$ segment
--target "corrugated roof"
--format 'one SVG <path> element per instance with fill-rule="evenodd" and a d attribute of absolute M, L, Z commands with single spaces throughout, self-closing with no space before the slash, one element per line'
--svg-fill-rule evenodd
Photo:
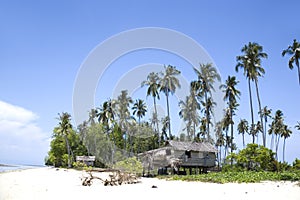
<path fill-rule="evenodd" d="M 167 145 L 168 145 L 172 147 L 177 150 L 190 151 L 208 152 L 218 152 L 216 148 L 211 144 L 207 142 L 187 142 L 177 141 L 169 140 L 171 141 L 167 141 Z"/>

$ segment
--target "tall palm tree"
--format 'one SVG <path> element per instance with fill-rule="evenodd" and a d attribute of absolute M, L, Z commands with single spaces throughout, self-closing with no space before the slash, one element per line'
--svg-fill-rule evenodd
<path fill-rule="evenodd" d="M 220 89 L 223 89 L 224 94 L 225 92 L 224 98 L 225 102 L 226 100 L 228 101 L 227 103 L 229 108 L 230 116 L 231 134 L 231 153 L 233 153 L 233 148 L 232 148 L 234 136 L 233 135 L 233 127 L 234 123 L 233 118 L 234 112 L 239 104 L 237 102 L 237 98 L 241 97 L 240 96 L 240 91 L 236 89 L 236 86 L 238 83 L 235 76 L 231 77 L 229 75 L 225 83 L 220 86 Z"/>
<path fill-rule="evenodd" d="M 252 122 L 251 126 L 253 127 L 254 123 L 254 117 L 253 110 L 252 97 L 250 81 L 253 81 L 255 84 L 258 103 L 259 109 L 260 112 L 261 108 L 261 103 L 259 94 L 258 83 L 258 77 L 260 77 L 264 75 L 265 71 L 263 67 L 261 65 L 261 60 L 262 58 L 266 58 L 269 56 L 264 52 L 263 51 L 263 47 L 261 46 L 257 43 L 253 43 L 249 42 L 247 46 L 246 44 L 241 50 L 241 52 L 245 54 L 236 57 L 237 62 L 236 69 L 237 73 L 239 69 L 240 68 L 244 69 L 244 75 L 248 80 L 248 85 L 250 102 L 251 118 L 251 122 Z M 260 117 L 261 126 L 263 126 L 262 114 Z M 265 141 L 264 136 L 265 136 L 264 132 L 262 135 L 263 139 L 263 141 Z"/>
<path fill-rule="evenodd" d="M 282 131 L 284 127 L 283 118 L 283 114 L 281 110 L 277 110 L 274 117 L 272 122 L 270 126 L 269 133 L 270 134 L 275 134 L 275 147 L 276 145 L 275 151 L 276 159 L 278 158 L 277 153 L 278 151 L 279 141 Z"/>
<path fill-rule="evenodd" d="M 103 103 L 97 112 L 98 121 L 100 124 L 100 122 L 104 124 L 104 127 L 105 125 L 108 132 L 110 129 L 110 125 L 114 119 L 115 115 L 113 108 L 113 102 L 110 98 L 108 101 L 103 102 Z"/>
<path fill-rule="evenodd" d="M 199 116 L 197 111 L 200 110 L 200 105 L 197 101 L 194 94 L 193 95 L 193 91 L 191 91 L 191 93 L 188 97 L 187 95 L 185 101 L 182 101 L 182 99 L 179 103 L 179 107 L 181 108 L 179 114 L 180 118 L 181 118 L 186 122 L 186 126 L 187 134 L 189 138 L 195 138 L 195 133 L 196 127 L 199 123 Z"/>
<path fill-rule="evenodd" d="M 266 130 L 268 118 L 271 118 L 271 113 L 272 109 L 268 109 L 268 107 L 266 106 L 261 110 L 259 111 L 259 115 L 261 115 L 264 119 L 264 133 L 265 137 L 264 135 L 263 145 L 266 146 L 266 141 L 267 135 L 266 137 L 267 131 L 268 130 Z"/>
<path fill-rule="evenodd" d="M 288 46 L 288 48 L 282 51 L 282 56 L 285 56 L 285 54 L 292 55 L 290 59 L 288 64 L 290 69 L 293 69 L 294 67 L 293 63 L 294 64 L 295 63 L 298 69 L 298 74 L 299 84 L 300 86 L 300 68 L 299 64 L 300 54 L 300 44 L 295 38 L 292 45 Z"/>
<path fill-rule="evenodd" d="M 130 106 L 133 102 L 132 98 L 128 95 L 128 91 L 126 90 L 122 90 L 120 95 L 117 98 L 116 103 L 116 107 L 115 111 L 118 118 L 119 127 L 121 128 L 122 132 L 123 135 L 124 133 L 124 149 L 126 149 L 127 136 L 127 132 L 129 127 L 129 122 L 131 119 L 131 114 L 129 110 Z"/>
<path fill-rule="evenodd" d="M 168 120 L 171 120 L 170 119 L 169 98 L 169 93 L 174 94 L 176 90 L 176 88 L 180 88 L 181 86 L 179 80 L 176 76 L 180 75 L 181 71 L 177 70 L 175 66 L 168 65 L 167 67 L 165 66 L 164 65 L 165 71 L 161 73 L 161 77 L 159 83 L 160 87 L 160 91 L 161 91 L 166 95 Z M 171 129 L 171 125 L 170 121 L 169 122 L 169 127 L 168 125 L 169 131 L 169 138 L 173 137 L 172 136 Z"/>
<path fill-rule="evenodd" d="M 285 149 L 286 139 L 291 136 L 292 132 L 291 129 L 289 129 L 287 125 L 284 125 L 281 136 L 282 137 L 284 138 L 283 149 L 283 162 L 285 162 Z"/>
<path fill-rule="evenodd" d="M 140 125 L 140 121 L 142 117 L 144 117 L 147 111 L 147 107 L 145 103 L 142 99 L 137 99 L 134 104 L 132 108 L 133 112 L 133 115 L 136 115 L 138 118 L 139 125 Z"/>
<path fill-rule="evenodd" d="M 249 130 L 248 121 L 245 119 L 241 119 L 237 127 L 238 133 L 241 134 L 242 134 L 243 146 L 245 149 L 245 141 L 244 136 L 246 132 L 247 134 Z"/>
<path fill-rule="evenodd" d="M 69 143 L 68 136 L 70 132 L 72 129 L 71 119 L 71 115 L 70 114 L 66 112 L 62 112 L 61 114 L 57 114 L 60 116 L 57 118 L 59 121 L 59 125 L 57 129 L 57 132 L 62 135 L 65 139 L 66 144 L 67 148 L 68 156 L 68 166 L 70 169 L 71 165 L 71 149 Z"/>
<path fill-rule="evenodd" d="M 159 99 L 160 99 L 159 94 L 160 87 L 159 82 L 159 77 L 158 73 L 152 72 L 147 76 L 147 80 L 143 81 L 141 84 L 142 88 L 144 86 L 148 86 L 147 92 L 147 96 L 151 95 L 153 98 L 154 105 L 154 109 L 155 115 L 153 116 L 157 116 L 154 118 L 156 126 L 156 129 L 157 135 L 159 131 L 158 123 L 158 120 L 157 115 L 158 117 L 156 102 L 156 98 Z M 160 138 L 159 135 L 158 136 L 158 138 Z"/>
<path fill-rule="evenodd" d="M 89 117 L 88 122 L 92 125 L 96 124 L 95 123 L 95 118 L 96 118 L 98 113 L 97 109 L 93 109 L 93 107 L 89 112 Z"/>
<path fill-rule="evenodd" d="M 218 150 L 218 168 L 220 168 L 220 165 L 222 161 L 222 146 L 224 146 L 225 140 L 223 132 L 223 128 L 222 121 L 221 122 L 217 122 L 215 128 L 216 140 L 216 144 L 215 144 Z"/>
<path fill-rule="evenodd" d="M 224 156 L 225 158 L 228 154 L 228 147 L 232 146 L 231 145 L 231 139 L 228 135 L 229 125 L 230 127 L 231 122 L 231 118 L 229 108 L 227 108 L 223 111 L 225 111 L 224 114 L 222 121 L 221 120 L 223 131 L 225 131 L 225 143 Z"/>
<path fill-rule="evenodd" d="M 212 95 L 212 91 L 215 91 L 213 84 L 217 81 L 215 80 L 220 81 L 221 79 L 220 75 L 218 74 L 217 69 L 210 63 L 206 63 L 208 64 L 200 64 L 199 69 L 198 69 L 194 67 L 194 71 L 196 74 L 198 78 L 197 80 L 192 82 L 191 85 L 192 87 L 196 92 L 199 99 L 204 99 L 202 102 L 205 106 L 206 126 L 208 127 L 206 128 L 207 134 L 207 139 L 210 140 L 210 127 L 212 110 L 209 109 L 211 109 L 214 101 L 213 102 Z"/>

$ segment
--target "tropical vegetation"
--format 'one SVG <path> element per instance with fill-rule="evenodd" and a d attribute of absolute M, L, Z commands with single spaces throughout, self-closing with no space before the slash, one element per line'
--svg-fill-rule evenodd
<path fill-rule="evenodd" d="M 218 166 L 227 171 L 242 171 L 243 175 L 240 179 L 234 174 L 204 175 L 198 179 L 219 182 L 229 181 L 223 176 L 229 176 L 235 181 L 245 180 L 249 182 L 258 180 L 251 171 L 259 171 L 261 176 L 268 180 L 281 180 L 285 178 L 299 180 L 299 173 L 280 175 L 271 175 L 269 171 L 279 171 L 283 169 L 291 169 L 296 170 L 300 168 L 300 162 L 297 158 L 292 166 L 285 162 L 286 147 L 289 139 L 293 133 L 293 129 L 285 122 L 284 112 L 279 108 L 270 108 L 262 103 L 259 91 L 259 79 L 263 78 L 267 70 L 263 62 L 268 56 L 260 44 L 254 42 L 250 42 L 242 47 L 240 55 L 236 57 L 236 66 L 232 66 L 238 73 L 241 69 L 247 81 L 248 91 L 240 91 L 239 84 L 242 80 L 233 75 L 229 75 L 223 83 L 217 69 L 212 63 L 202 63 L 193 67 L 195 79 L 190 81 L 189 93 L 185 98 L 178 101 L 178 108 L 170 107 L 170 98 L 181 86 L 179 77 L 181 73 L 180 68 L 170 65 L 165 66 L 162 72 L 151 71 L 141 84 L 141 88 L 145 90 L 145 98 L 149 96 L 153 98 L 154 111 L 150 113 L 149 106 L 143 98 L 133 99 L 127 90 L 122 90 L 114 100 L 110 98 L 88 112 L 87 119 L 74 128 L 70 114 L 65 112 L 58 114 L 58 123 L 54 130 L 49 152 L 45 164 L 61 167 L 70 167 L 78 165 L 75 159 L 77 155 L 91 155 L 96 156 L 96 166 L 105 167 L 123 166 L 127 163 L 135 162 L 134 158 L 139 159 L 139 153 L 163 146 L 166 140 L 194 141 L 199 142 L 205 141 L 214 144 L 219 151 L 217 155 Z M 295 39 L 292 45 L 282 51 L 282 56 L 291 55 L 288 64 L 289 68 L 297 67 L 300 82 L 299 60 L 300 50 L 300 44 Z M 226 105 L 222 119 L 216 122 L 214 116 L 214 110 L 217 104 L 214 95 L 215 89 L 220 89 L 223 93 L 223 99 Z M 172 130 L 171 109 L 176 111 L 185 124 L 183 130 L 177 136 Z M 244 92 L 249 94 L 249 119 L 239 117 L 239 101 L 243 97 Z M 158 102 L 162 94 L 165 96 L 167 114 L 159 118 L 157 107 Z M 280 144 L 282 144 L 282 157 L 281 162 L 278 154 Z M 300 131 L 300 120 L 293 128 Z M 252 139 L 252 143 L 247 144 L 249 135 Z M 241 141 L 242 148 L 237 147 Z M 187 175 L 186 179 L 194 179 Z M 150 118 L 145 120 L 147 113 Z M 256 96 L 257 103 L 253 103 Z M 258 138 L 262 138 L 260 144 Z"/>

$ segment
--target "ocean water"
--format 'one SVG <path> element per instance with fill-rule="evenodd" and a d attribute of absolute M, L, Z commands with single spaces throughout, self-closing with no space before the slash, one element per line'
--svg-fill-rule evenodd
<path fill-rule="evenodd" d="M 3 172 L 13 171 L 18 170 L 26 169 L 37 168 L 44 167 L 44 166 L 28 165 L 16 165 L 12 164 L 14 165 L 8 164 L 0 164 L 0 173 Z"/>

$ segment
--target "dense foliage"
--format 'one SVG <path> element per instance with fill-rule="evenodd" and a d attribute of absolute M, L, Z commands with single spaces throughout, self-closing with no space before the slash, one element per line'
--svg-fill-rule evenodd
<path fill-rule="evenodd" d="M 226 183 L 230 182 L 245 183 L 252 183 L 264 181 L 300 181 L 300 171 L 288 171 L 279 173 L 273 172 L 267 172 L 263 171 L 259 172 L 249 171 L 246 171 L 242 172 L 215 172 L 206 174 L 194 175 L 190 175 L 182 176 L 176 175 L 168 177 L 169 180 L 195 181 L 207 182 L 218 183 Z"/>
<path fill-rule="evenodd" d="M 241 171 L 243 170 L 262 171 L 262 170 L 269 171 L 275 171 L 276 169 L 276 164 L 274 156 L 275 154 L 269 149 L 261 145 L 255 144 L 248 144 L 246 148 L 242 149 L 240 152 L 231 154 L 226 158 L 229 160 L 233 160 L 233 164 L 232 166 L 226 165 L 225 164 L 224 169 L 233 169 Z"/>
<path fill-rule="evenodd" d="M 128 173 L 133 173 L 138 175 L 141 176 L 143 169 L 142 163 L 139 161 L 138 161 L 136 157 L 131 157 L 124 160 L 117 162 L 113 167 L 113 168 L 121 170 Z"/>

